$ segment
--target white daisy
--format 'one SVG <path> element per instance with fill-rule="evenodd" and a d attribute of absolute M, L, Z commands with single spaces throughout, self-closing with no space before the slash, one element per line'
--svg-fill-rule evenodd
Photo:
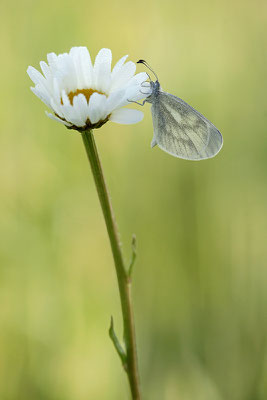
<path fill-rule="evenodd" d="M 121 107 L 147 97 L 150 93 L 144 94 L 141 85 L 147 78 L 147 74 L 142 72 L 135 75 L 136 65 L 132 61 L 125 62 L 128 56 L 122 57 L 111 70 L 112 55 L 111 50 L 102 48 L 97 55 L 93 66 L 87 47 L 72 47 L 70 52 L 58 55 L 51 53 L 47 55 L 48 64 L 41 60 L 40 65 L 43 75 L 30 65 L 27 70 L 28 74 L 36 86 L 30 89 L 54 112 L 46 114 L 51 118 L 61 122 L 69 128 L 81 131 L 98 128 L 108 121 L 124 124 L 136 123 L 142 120 L 143 116 L 142 111 Z"/>

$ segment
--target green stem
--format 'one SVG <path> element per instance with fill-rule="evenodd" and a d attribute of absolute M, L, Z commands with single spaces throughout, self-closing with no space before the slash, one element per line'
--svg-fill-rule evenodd
<path fill-rule="evenodd" d="M 133 400 L 141 400 L 140 386 L 139 379 L 137 358 L 136 345 L 134 322 L 133 309 L 131 297 L 131 279 L 125 267 L 116 223 L 102 169 L 92 131 L 86 131 L 82 133 L 83 141 L 94 178 L 106 225 L 108 233 L 116 270 L 119 289 L 122 312 L 123 319 L 124 337 L 126 358 L 125 363 L 125 369 L 128 376 L 130 386 Z"/>

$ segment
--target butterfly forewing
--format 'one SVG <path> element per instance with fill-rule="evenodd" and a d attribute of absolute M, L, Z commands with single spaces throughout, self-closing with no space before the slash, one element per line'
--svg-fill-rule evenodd
<path fill-rule="evenodd" d="M 222 146 L 222 136 L 215 126 L 201 114 L 179 98 L 164 92 L 159 92 L 157 97 L 153 103 L 151 108 L 154 128 L 154 136 L 152 144 L 157 144 L 161 149 L 174 156 L 190 160 L 199 160 L 209 158 L 214 156 L 218 153 Z"/>

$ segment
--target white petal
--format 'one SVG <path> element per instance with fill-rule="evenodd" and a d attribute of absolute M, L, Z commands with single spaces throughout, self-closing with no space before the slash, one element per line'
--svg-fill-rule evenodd
<path fill-rule="evenodd" d="M 101 120 L 105 119 L 107 115 L 106 110 L 107 99 L 105 95 L 101 95 L 98 93 L 93 93 L 89 101 L 89 118 L 92 124 L 96 123 Z"/>
<path fill-rule="evenodd" d="M 99 51 L 99 52 L 96 57 L 94 66 L 95 88 L 100 91 L 106 94 L 109 90 L 111 79 L 111 68 L 112 54 L 110 49 L 106 49 L 104 48 Z"/>
<path fill-rule="evenodd" d="M 53 96 L 54 100 L 58 103 L 60 103 L 61 99 L 60 92 L 59 83 L 57 79 L 55 77 L 53 80 Z"/>
<path fill-rule="evenodd" d="M 111 97 L 112 101 L 110 102 L 113 107 L 108 109 L 108 115 L 112 109 L 114 110 L 123 107 L 132 103 L 133 102 L 137 102 L 151 94 L 150 92 L 147 92 L 147 95 L 145 95 L 142 89 L 139 84 L 139 86 L 131 86 L 125 89 L 118 91 L 115 92 L 110 95 L 108 99 L 108 106 L 109 104 L 109 100 Z M 117 93 L 122 95 L 120 96 L 115 96 Z M 113 96 L 114 96 L 114 100 L 113 101 Z"/>
<path fill-rule="evenodd" d="M 46 62 L 42 61 L 40 62 L 40 66 L 44 75 L 46 79 L 51 79 L 51 72 L 49 67 Z"/>
<path fill-rule="evenodd" d="M 72 121 L 76 114 L 74 109 L 70 102 L 69 98 L 66 93 L 64 89 L 61 93 L 61 96 L 63 104 L 61 107 L 61 110 L 65 119 L 68 121 Z"/>
<path fill-rule="evenodd" d="M 73 106 L 64 106 L 63 105 L 62 110 L 64 113 L 64 118 L 69 122 L 74 125 L 78 127 L 80 127 L 84 126 L 84 123 L 79 112 L 77 114 L 77 110 L 75 110 Z"/>
<path fill-rule="evenodd" d="M 82 124 L 81 126 L 87 125 L 86 124 L 86 120 L 88 119 L 89 115 L 89 110 L 87 105 L 87 101 L 84 95 L 82 94 L 78 94 L 80 95 L 74 96 L 73 101 L 73 107 L 76 113 L 80 116 Z"/>
<path fill-rule="evenodd" d="M 136 69 L 136 64 L 130 61 L 129 61 L 121 67 L 121 69 L 112 77 L 111 90 L 112 91 L 116 90 L 126 84 L 132 78 L 135 73 Z"/>
<path fill-rule="evenodd" d="M 116 108 L 121 107 L 121 104 L 125 97 L 125 89 L 123 89 L 114 92 L 110 94 L 107 100 L 107 115 L 111 113 L 111 111 L 115 110 Z"/>
<path fill-rule="evenodd" d="M 50 100 L 51 106 L 53 110 L 55 113 L 56 114 L 60 117 L 64 117 L 64 116 L 61 109 L 62 109 L 62 105 L 57 103 L 56 102 L 52 97 Z"/>
<path fill-rule="evenodd" d="M 76 76 L 77 74 L 77 89 L 81 89 L 85 88 L 84 73 L 83 75 L 81 56 L 81 47 L 73 47 L 70 51 L 69 55 L 71 56 L 74 65 Z"/>
<path fill-rule="evenodd" d="M 142 83 L 146 81 L 147 81 L 148 77 L 147 73 L 143 72 L 139 73 L 132 77 L 130 81 L 127 83 L 130 85 L 135 84 L 137 85 Z"/>
<path fill-rule="evenodd" d="M 60 89 L 64 89 L 68 92 L 77 90 L 77 82 L 78 84 L 77 74 L 74 63 L 73 59 L 68 55 L 70 54 L 63 53 L 65 54 L 60 54 L 58 57 L 57 64 L 57 68 L 53 71 L 53 75 L 58 79 Z"/>
<path fill-rule="evenodd" d="M 71 106 L 69 98 L 67 95 L 65 90 L 63 90 L 62 89 L 61 96 L 63 103 L 64 106 Z"/>
<path fill-rule="evenodd" d="M 30 78 L 35 84 L 39 84 L 39 83 L 45 86 L 46 85 L 46 81 L 43 75 L 37 70 L 34 67 L 30 66 L 29 66 L 27 70 L 27 72 Z"/>
<path fill-rule="evenodd" d="M 76 117 L 74 111 L 73 106 L 71 105 L 63 105 L 61 108 L 63 115 L 64 119 L 74 124 L 74 121 Z"/>
<path fill-rule="evenodd" d="M 55 53 L 48 53 L 47 56 L 48 63 L 52 71 L 53 72 L 56 68 L 57 70 L 58 57 Z"/>
<path fill-rule="evenodd" d="M 80 50 L 80 56 L 82 71 L 85 84 L 84 88 L 89 88 L 94 85 L 93 80 L 93 68 L 89 52 L 87 48 L 85 47 L 81 47 Z"/>
<path fill-rule="evenodd" d="M 59 122 L 60 122 L 66 126 L 70 126 L 72 125 L 67 122 L 62 120 L 53 114 L 47 112 L 47 111 L 45 112 L 48 117 Z"/>
<path fill-rule="evenodd" d="M 71 72 L 66 72 L 61 70 L 57 70 L 53 75 L 55 79 L 56 78 L 57 79 L 60 90 L 66 90 L 68 93 L 76 90 L 76 75 Z"/>
<path fill-rule="evenodd" d="M 123 108 L 125 109 L 120 109 L 115 111 L 111 114 L 110 121 L 111 121 L 122 124 L 132 124 L 140 122 L 143 118 L 143 112 L 139 111 L 140 110 L 131 109 Z"/>
<path fill-rule="evenodd" d="M 113 78 L 116 73 L 119 72 L 126 59 L 128 58 L 128 55 L 126 55 L 120 59 L 115 65 L 111 73 L 111 78 Z"/>
<path fill-rule="evenodd" d="M 43 97 L 47 98 L 46 99 L 50 98 L 52 93 L 51 86 L 49 83 L 43 76 L 39 71 L 32 67 L 28 67 L 27 72 L 30 77 L 35 84 L 37 89 L 36 93 L 38 97 L 40 97 L 42 101 L 47 102 L 47 99 L 46 101 L 37 94 L 37 92 L 43 93 Z"/>
<path fill-rule="evenodd" d="M 103 63 L 107 64 L 111 66 L 112 57 L 112 53 L 110 49 L 104 48 L 102 48 L 98 53 L 95 60 L 94 68 L 97 69 L 99 65 L 103 64 Z"/>
<path fill-rule="evenodd" d="M 77 98 L 75 101 L 76 95 L 73 99 L 73 105 L 70 104 L 69 100 L 67 100 L 67 96 L 66 93 L 62 92 L 62 95 L 63 105 L 60 105 L 60 110 L 63 115 L 64 119 L 76 126 L 81 127 L 85 125 L 82 115 L 82 113 L 79 108 L 79 101 L 77 104 Z"/>
<path fill-rule="evenodd" d="M 147 97 L 150 95 L 151 95 L 151 90 L 147 88 L 143 88 L 139 85 L 137 86 L 131 86 L 125 89 L 125 96 L 124 100 L 126 100 L 128 104 L 128 102 L 138 101 Z"/>
<path fill-rule="evenodd" d="M 52 109 L 50 102 L 50 98 L 49 97 L 44 91 L 40 89 L 39 85 L 35 86 L 37 87 L 31 87 L 32 92 L 45 103 L 48 107 Z"/>

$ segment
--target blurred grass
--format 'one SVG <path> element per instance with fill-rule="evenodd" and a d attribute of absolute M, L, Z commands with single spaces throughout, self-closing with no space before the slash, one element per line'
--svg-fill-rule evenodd
<path fill-rule="evenodd" d="M 191 163 L 173 158 L 157 149 L 151 150 L 152 126 L 149 106 L 145 107 L 145 120 L 137 126 L 121 126 L 110 123 L 95 133 L 120 228 L 126 256 L 130 257 L 130 238 L 134 231 L 138 237 L 138 256 L 134 276 L 134 293 L 139 353 L 144 400 L 263 400 L 267 398 L 267 323 L 266 319 L 267 251 L 266 243 L 267 221 L 267 50 L 267 4 L 262 1 L 194 1 L 114 2 L 57 1 L 36 2 L 24 0 L 18 3 L 2 1 L 0 31 L 2 54 L 1 94 L 0 181 L 1 188 L 0 223 L 0 400 L 45 400 L 129 399 L 127 383 L 107 334 L 110 316 L 114 315 L 116 327 L 120 331 L 121 321 L 115 275 L 107 237 L 95 190 L 80 137 L 49 120 L 44 114 L 45 107 L 29 90 L 31 83 L 26 74 L 27 65 L 36 66 L 50 51 L 65 52 L 75 45 L 87 45 L 93 57 L 101 47 L 111 47 L 114 61 L 128 52 L 133 61 L 143 57 L 154 67 L 164 89 L 184 99 L 214 122 L 224 135 L 225 146 L 215 159 L 199 163 Z"/>

